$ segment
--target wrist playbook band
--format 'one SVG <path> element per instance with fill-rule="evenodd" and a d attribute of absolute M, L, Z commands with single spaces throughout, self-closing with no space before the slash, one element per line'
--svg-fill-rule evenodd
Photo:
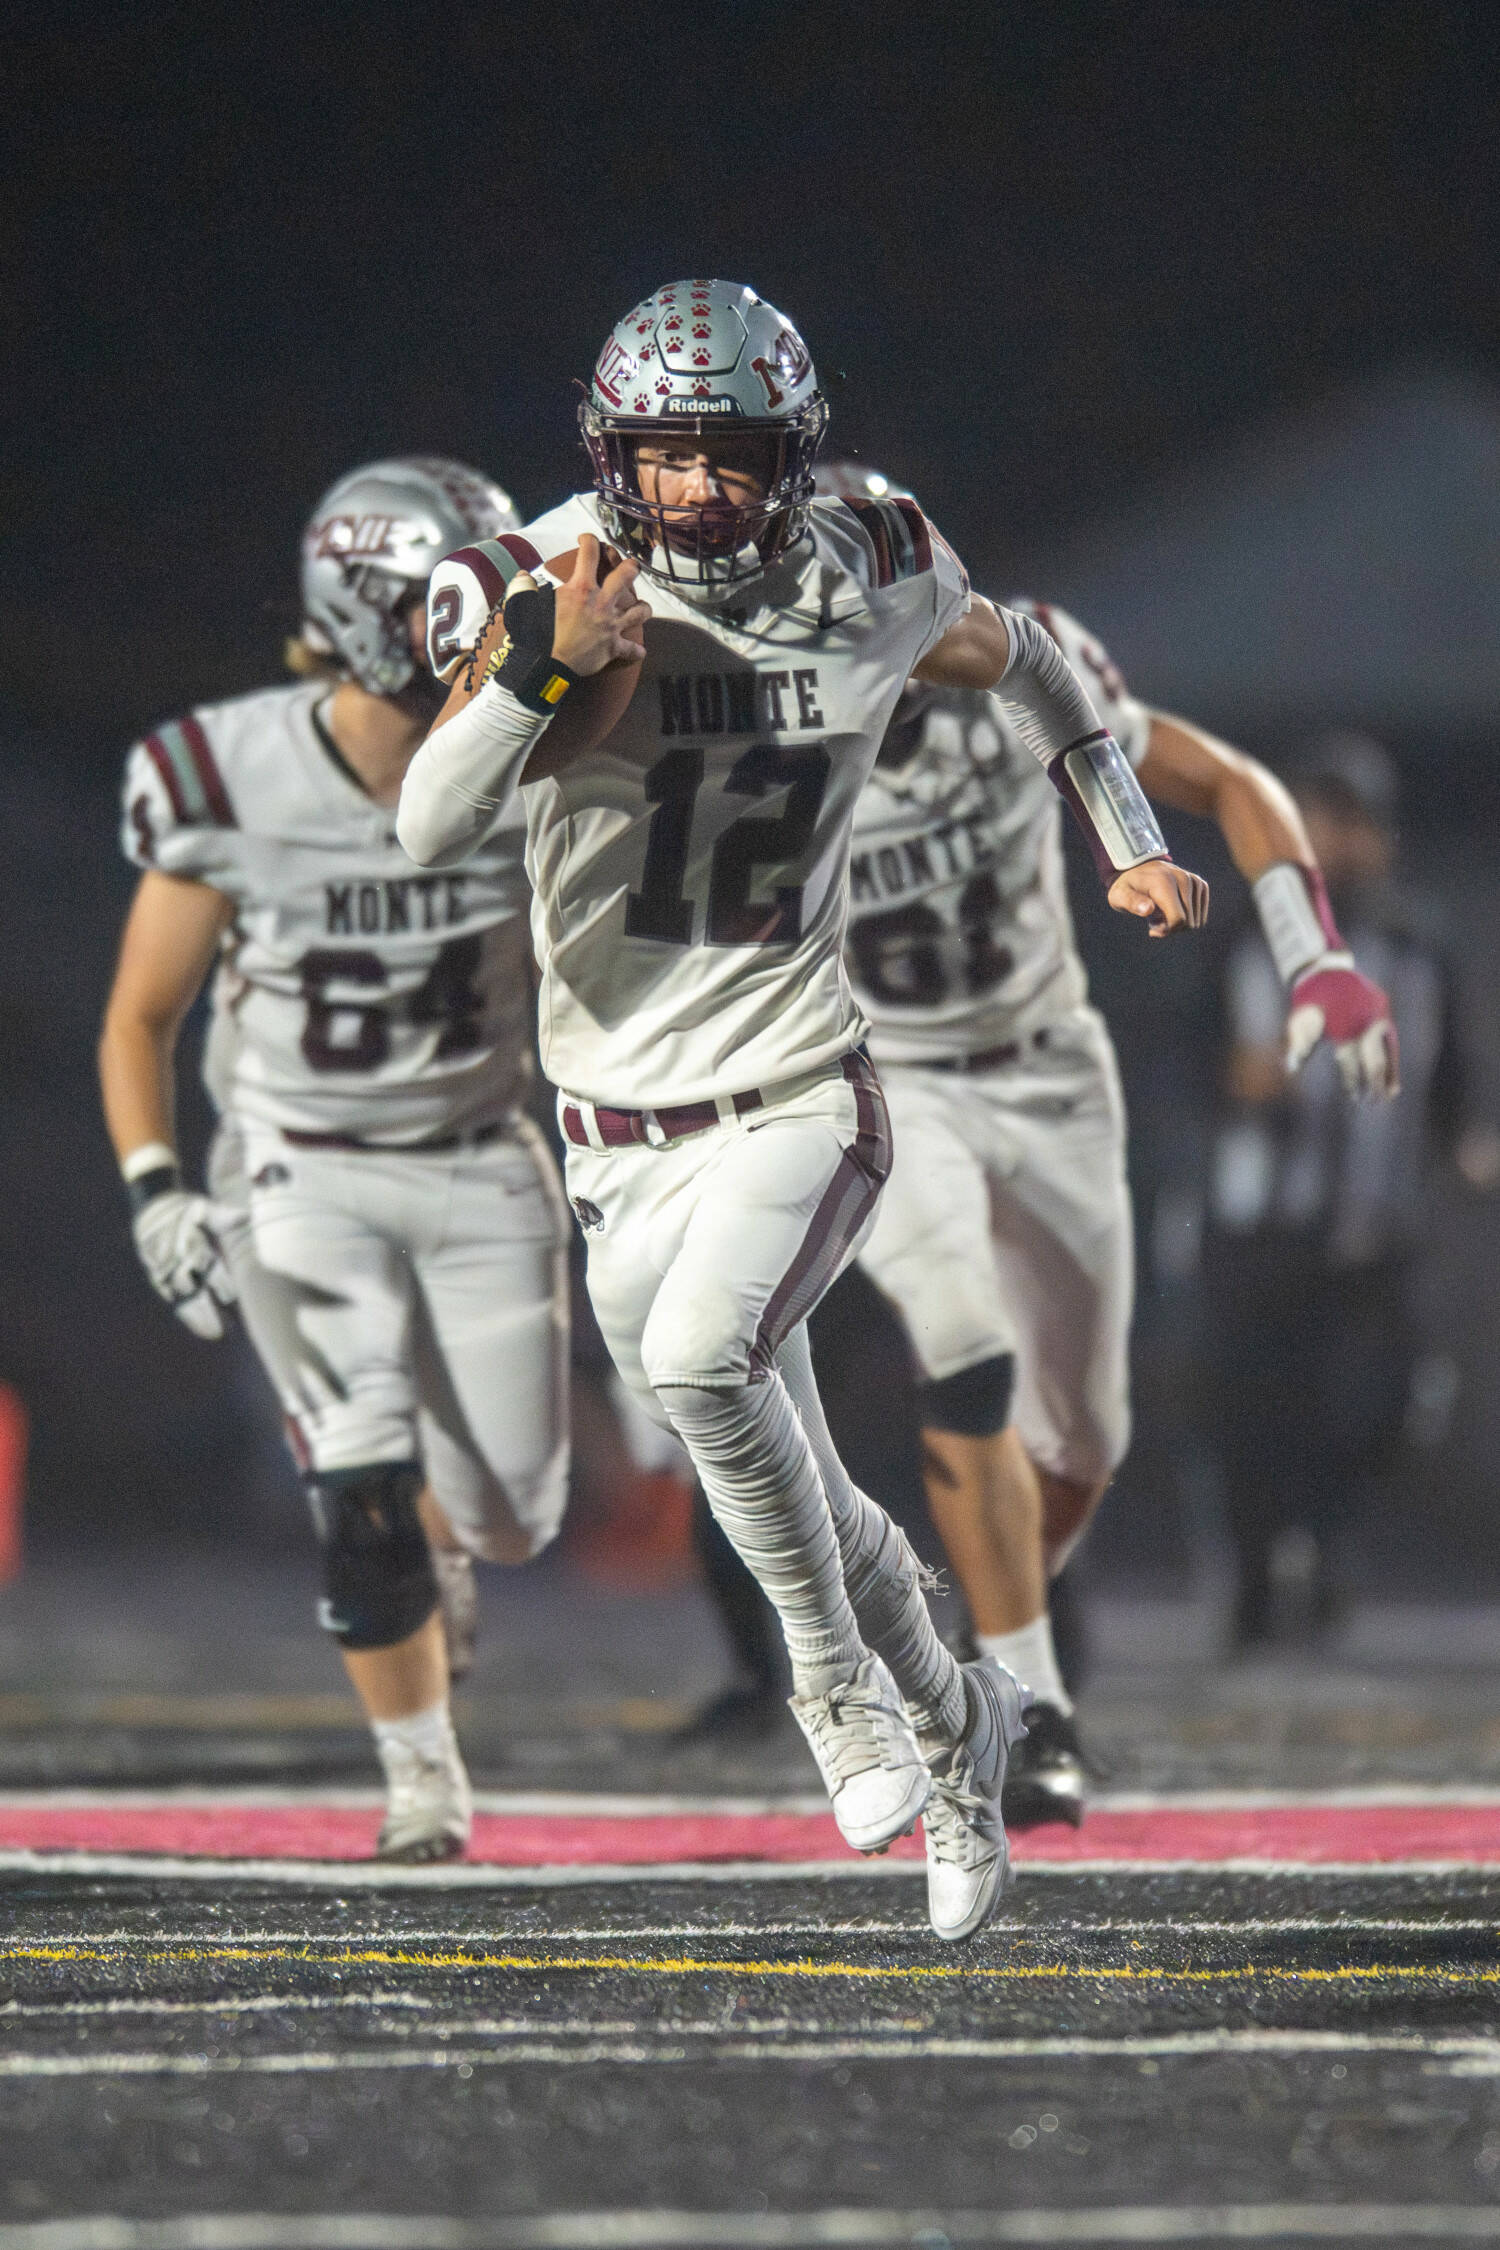
<path fill-rule="evenodd" d="M 1152 809 L 1116 740 L 1102 729 L 1054 757 L 1047 766 L 1048 777 L 1070 807 L 1084 834 L 1102 881 L 1108 887 L 1120 873 L 1149 860 L 1171 857 Z"/>
<path fill-rule="evenodd" d="M 147 1143 L 132 1151 L 120 1162 L 132 1218 L 160 1194 L 177 1191 L 181 1185 L 181 1175 L 176 1152 L 165 1143 Z"/>
<path fill-rule="evenodd" d="M 1346 945 L 1335 921 L 1320 869 L 1282 860 L 1269 867 L 1252 885 L 1252 895 L 1266 940 L 1282 982 L 1289 986 L 1311 963 L 1331 955 L 1347 956 Z"/>
<path fill-rule="evenodd" d="M 1006 671 L 996 691 L 1020 733 L 1077 819 L 1106 888 L 1126 869 L 1152 859 L 1169 857 L 1159 826 L 1130 765 L 1114 738 L 1100 725 L 1097 711 L 1055 640 L 1035 618 L 1006 607 L 998 612 L 1006 628 L 1010 652 Z"/>

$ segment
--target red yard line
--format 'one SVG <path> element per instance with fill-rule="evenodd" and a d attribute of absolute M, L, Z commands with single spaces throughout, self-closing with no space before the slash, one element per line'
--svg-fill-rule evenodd
<path fill-rule="evenodd" d="M 1013 1839 L 1017 1862 L 1117 1861 L 1216 1864 L 1239 1859 L 1313 1865 L 1424 1861 L 1500 1864 L 1500 1806 L 1480 1804 L 1298 1804 L 1226 1809 L 1093 1810 L 1081 1830 L 1050 1826 Z M 332 1860 L 367 1858 L 373 1847 L 379 1812 L 335 1805 L 182 1804 L 162 1803 L 0 1806 L 0 1849 L 269 1859 Z M 790 1864 L 835 1860 L 846 1853 L 830 1814 L 722 1813 L 643 1815 L 478 1815 L 469 1859 L 498 1866 L 629 1865 L 754 1860 Z M 899 1859 L 921 1856 L 919 1836 L 892 1847 Z"/>

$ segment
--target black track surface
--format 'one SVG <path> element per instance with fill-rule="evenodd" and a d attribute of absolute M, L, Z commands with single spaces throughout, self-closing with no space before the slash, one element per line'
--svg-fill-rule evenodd
<path fill-rule="evenodd" d="M 391 1893 L 8 1878 L 9 1931 L 0 1950 L 0 2246 L 355 2242 L 568 2243 L 1225 2239 L 1421 2239 L 1466 2239 L 1494 2218 L 1500 2146 L 1500 1875 L 1027 1872 L 998 1927 L 958 1953 L 926 1935 L 920 1884 L 903 1875 Z M 37 2224 L 85 2213 L 197 2220 L 187 2232 L 92 2235 Z M 609 2214 L 571 2233 L 525 2231 L 536 2214 Z M 270 2214 L 260 2231 L 212 2232 L 210 2214 Z M 1070 2211 L 1097 2231 L 1036 2233 Z M 313 2213 L 342 2231 L 287 2233 Z M 419 2221 L 472 2222 L 445 2237 Z"/>

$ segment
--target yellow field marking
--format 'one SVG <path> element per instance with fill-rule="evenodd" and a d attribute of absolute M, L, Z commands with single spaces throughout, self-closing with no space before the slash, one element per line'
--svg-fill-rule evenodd
<path fill-rule="evenodd" d="M 236 1962 L 293 1962 L 314 1965 L 486 1970 L 508 1972 L 627 1972 L 651 1976 L 720 1975 L 736 1977 L 823 1979 L 854 1981 L 1035 1981 L 1122 1982 L 1141 1985 L 1202 1984 L 1235 1982 L 1350 1983 L 1401 1980 L 1463 1985 L 1500 1983 L 1500 1967 L 1453 1968 L 1415 1964 L 1342 1965 L 1324 1969 L 1252 1964 L 1225 1968 L 1179 1969 L 1070 1963 L 967 1966 L 956 1964 L 872 1965 L 804 1959 L 740 1961 L 697 1957 L 443 1952 L 377 1948 L 318 1949 L 281 1946 L 193 1946 L 168 1949 L 0 1944 L 0 1960 L 58 1963 L 213 1964 Z"/>

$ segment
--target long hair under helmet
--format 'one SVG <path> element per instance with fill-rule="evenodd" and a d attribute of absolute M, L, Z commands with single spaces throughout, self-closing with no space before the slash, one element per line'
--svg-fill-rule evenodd
<path fill-rule="evenodd" d="M 600 355 L 578 416 L 594 474 L 600 517 L 612 541 L 653 576 L 689 598 L 708 600 L 755 577 L 803 537 L 814 492 L 813 463 L 826 426 L 827 410 L 806 344 L 792 324 L 748 286 L 721 280 L 682 280 L 660 288 L 616 324 Z M 710 435 L 765 439 L 766 498 L 744 507 L 721 501 L 699 512 L 644 499 L 635 458 L 640 445 Z"/>
<path fill-rule="evenodd" d="M 408 686 L 420 667 L 410 643 L 406 614 L 443 556 L 470 542 L 520 528 L 520 519 L 506 491 L 464 464 L 437 457 L 399 457 L 372 462 L 345 474 L 321 497 L 306 526 L 301 549 L 302 643 L 313 655 L 330 657 L 371 693 L 394 696 Z"/>

